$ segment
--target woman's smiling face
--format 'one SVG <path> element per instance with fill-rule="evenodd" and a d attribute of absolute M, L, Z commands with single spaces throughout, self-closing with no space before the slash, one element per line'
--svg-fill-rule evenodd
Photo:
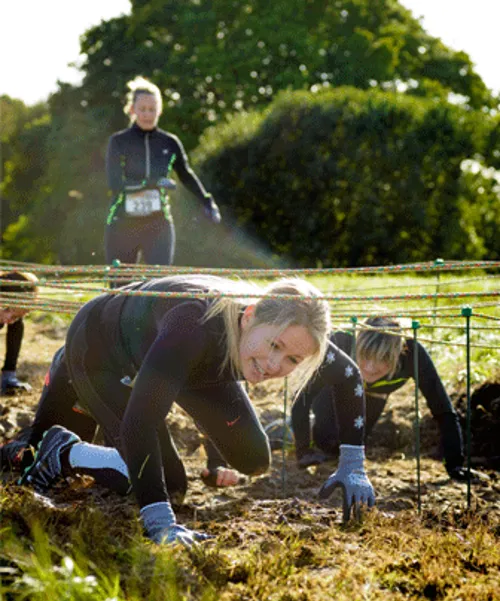
<path fill-rule="evenodd" d="M 247 310 L 243 315 L 241 323 L 242 334 L 240 342 L 240 363 L 243 376 L 249 383 L 254 384 L 273 378 L 282 378 L 288 375 L 305 359 L 317 352 L 317 343 L 305 326 L 293 325 L 283 328 L 279 326 L 266 323 L 255 325 L 255 319 L 252 311 Z"/>
<path fill-rule="evenodd" d="M 358 363 L 363 380 L 368 383 L 373 383 L 380 379 L 388 374 L 391 368 L 390 364 L 385 361 L 380 361 L 368 359 L 359 359 Z"/>

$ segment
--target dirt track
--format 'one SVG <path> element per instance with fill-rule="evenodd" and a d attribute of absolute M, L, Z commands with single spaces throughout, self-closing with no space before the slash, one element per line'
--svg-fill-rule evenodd
<path fill-rule="evenodd" d="M 294 520 L 305 508 L 319 518 L 327 512 L 330 520 L 332 515 L 332 505 L 326 507 L 318 503 L 316 494 L 319 487 L 335 468 L 335 462 L 304 470 L 297 469 L 292 451 L 286 453 L 284 470 L 281 451 L 274 451 L 272 469 L 263 476 L 251 479 L 232 489 L 208 489 L 199 478 L 199 473 L 204 466 L 204 458 L 199 435 L 189 418 L 177 409 L 171 417 L 178 445 L 185 461 L 191 483 L 185 503 L 178 513 L 189 520 L 214 521 L 213 530 L 226 529 L 229 521 L 235 525 L 234 532 L 241 531 L 241 515 L 267 521 Z M 388 409 L 367 442 L 367 471 L 377 493 L 377 505 L 380 510 L 388 513 L 417 508 L 417 484 L 416 463 L 413 457 L 413 387 L 408 384 L 404 389 L 391 396 Z M 5 441 L 31 420 L 40 392 L 44 375 L 53 354 L 63 342 L 65 328 L 28 323 L 18 373 L 33 384 L 33 393 L 12 397 L 0 397 L 0 440 Z M 450 481 L 438 456 L 438 434 L 433 421 L 424 408 L 421 431 L 421 500 L 423 510 L 437 512 L 466 506 L 466 484 Z M 472 507 L 500 511 L 500 474 L 484 461 L 484 457 L 474 457 L 474 463 L 483 463 L 491 480 L 472 486 Z M 272 383 L 249 392 L 264 423 L 282 412 L 282 397 L 279 385 Z M 62 502 L 70 496 L 74 502 L 83 501 L 90 494 L 97 503 L 106 503 L 107 494 L 92 487 L 88 481 L 82 485 L 56 491 L 55 499 Z M 500 405 L 494 395 L 486 408 L 490 413 Z M 458 399 L 459 409 L 463 410 L 463 400 Z M 484 454 L 486 446 L 473 447 L 478 449 Z M 333 499 L 331 504 L 338 506 L 338 499 Z M 488 440 L 493 444 L 497 439 L 492 436 Z M 341 520 L 340 510 L 334 513 Z M 485 413 L 480 410 L 483 423 Z"/>

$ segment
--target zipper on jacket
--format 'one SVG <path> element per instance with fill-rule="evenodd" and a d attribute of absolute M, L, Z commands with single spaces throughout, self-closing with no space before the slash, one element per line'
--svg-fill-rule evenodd
<path fill-rule="evenodd" d="M 151 169 L 150 158 L 150 154 L 149 133 L 146 133 L 145 138 L 145 153 L 146 165 L 145 180 L 149 180 Z"/>

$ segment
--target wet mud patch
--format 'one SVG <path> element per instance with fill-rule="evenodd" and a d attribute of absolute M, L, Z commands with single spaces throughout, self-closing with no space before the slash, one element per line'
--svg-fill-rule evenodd
<path fill-rule="evenodd" d="M 255 528 L 270 529 L 285 525 L 314 524 L 342 523 L 340 495 L 336 495 L 324 503 L 319 503 L 317 494 L 321 485 L 336 468 L 336 459 L 305 470 L 297 468 L 293 448 L 273 450 L 272 466 L 266 474 L 255 478 L 244 477 L 240 485 L 227 489 L 214 489 L 206 486 L 199 477 L 207 459 L 202 444 L 202 437 L 189 416 L 176 407 L 168 417 L 172 433 L 187 469 L 189 486 L 185 502 L 178 510 L 179 517 L 186 523 L 203 523 L 203 527 L 222 537 L 236 538 L 246 523 L 255 523 Z M 367 473 L 376 490 L 378 511 L 389 515 L 407 511 L 417 512 L 418 485 L 414 447 L 414 392 L 409 385 L 390 396 L 387 408 L 366 442 Z M 472 400 L 473 455 L 475 464 L 483 467 L 489 479 L 472 486 L 472 505 L 479 510 L 500 510 L 500 477 L 497 459 L 499 455 L 500 383 L 490 382 L 473 391 Z M 33 392 L 9 397 L 0 397 L 0 441 L 4 442 L 12 437 L 33 418 L 45 375 L 53 354 L 64 342 L 63 338 L 39 331 L 43 326 L 28 321 L 18 374 L 27 377 L 33 388 Z M 449 509 L 466 507 L 466 484 L 450 480 L 441 461 L 438 428 L 423 403 L 420 426 L 421 459 L 420 482 L 421 505 L 424 511 L 442 512 Z M 91 479 L 77 479 L 68 487 L 58 487 L 51 495 L 56 502 L 84 505 L 90 503 L 98 507 L 120 507 L 125 511 L 135 511 L 133 499 L 120 497 L 96 487 Z M 281 383 L 272 382 L 250 388 L 249 393 L 262 423 L 267 424 L 282 416 L 284 408 L 284 389 Z M 462 418 L 464 409 L 464 397 L 457 394 L 453 399 Z M 290 410 L 290 391 L 287 391 L 287 414 Z M 13 482 L 9 474 L 4 474 L 3 482 Z"/>

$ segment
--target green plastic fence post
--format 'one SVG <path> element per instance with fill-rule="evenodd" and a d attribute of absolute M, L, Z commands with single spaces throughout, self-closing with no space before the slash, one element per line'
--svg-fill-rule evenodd
<path fill-rule="evenodd" d="M 460 314 L 465 317 L 466 341 L 466 395 L 467 401 L 466 424 L 466 443 L 467 465 L 467 508 L 470 509 L 471 505 L 471 423 L 471 407 L 470 384 L 470 320 L 472 313 L 472 307 L 463 307 Z"/>
<path fill-rule="evenodd" d="M 355 315 L 351 317 L 352 328 L 352 332 L 353 340 L 351 350 L 351 358 L 355 360 L 356 360 L 356 327 L 358 319 Z"/>
<path fill-rule="evenodd" d="M 108 271 L 110 277 L 109 282 L 109 284 L 110 288 L 114 288 L 116 285 L 117 279 L 111 272 L 112 270 Z M 112 268 L 118 268 L 118 270 L 121 266 L 121 261 L 118 259 L 113 259 L 111 265 Z"/>
<path fill-rule="evenodd" d="M 284 378 L 284 382 L 283 405 L 283 425 L 282 456 L 282 494 L 283 498 L 286 498 L 286 484 L 287 480 L 286 459 L 286 443 L 288 431 L 287 418 L 287 408 L 288 386 L 288 378 Z"/>
<path fill-rule="evenodd" d="M 103 283 L 105 287 L 110 287 L 110 276 L 109 278 L 111 268 L 109 267 L 111 266 L 106 266 L 104 270 L 104 274 Z"/>
<path fill-rule="evenodd" d="M 417 474 L 417 501 L 418 513 L 421 514 L 421 478 L 420 455 L 420 438 L 419 393 L 419 373 L 418 358 L 417 335 L 417 331 L 420 326 L 419 322 L 413 319 L 412 323 L 414 346 L 414 368 L 415 390 L 415 418 L 414 422 L 415 438 L 415 450 Z"/>
<path fill-rule="evenodd" d="M 437 271 L 436 284 L 436 290 L 434 299 L 433 320 L 433 327 L 437 326 L 436 325 L 436 318 L 438 301 L 438 297 L 440 289 L 440 271 Z M 434 266 L 436 267 L 444 265 L 444 261 L 441 257 L 434 260 Z M 432 342 L 429 351 L 430 355 L 432 356 L 434 348 Z"/>

